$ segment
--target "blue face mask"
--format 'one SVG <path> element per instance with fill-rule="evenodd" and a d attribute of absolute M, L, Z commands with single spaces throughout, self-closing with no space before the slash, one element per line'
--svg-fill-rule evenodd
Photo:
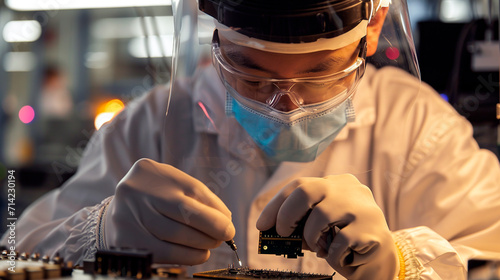
<path fill-rule="evenodd" d="M 347 93 L 326 102 L 308 107 L 308 113 L 298 109 L 289 112 L 281 112 L 259 102 L 241 97 L 234 89 L 227 85 L 227 89 L 234 92 L 228 93 L 226 110 L 228 114 L 233 116 L 247 132 L 270 159 L 277 161 L 308 162 L 315 160 L 317 156 L 323 152 L 348 122 L 354 121 L 355 116 L 351 98 Z"/>

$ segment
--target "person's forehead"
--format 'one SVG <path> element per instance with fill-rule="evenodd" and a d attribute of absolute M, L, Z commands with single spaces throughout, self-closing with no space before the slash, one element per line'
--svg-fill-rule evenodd
<path fill-rule="evenodd" d="M 302 75 L 322 73 L 328 73 L 334 71 L 339 71 L 351 65 L 357 56 L 357 48 L 359 43 L 355 42 L 345 47 L 335 50 L 327 50 L 296 54 L 287 54 L 270 52 L 235 44 L 231 42 L 222 36 L 220 36 L 220 43 L 221 51 L 225 58 L 235 66 L 251 69 L 252 70 L 265 72 L 277 75 L 284 75 L 289 74 Z"/>

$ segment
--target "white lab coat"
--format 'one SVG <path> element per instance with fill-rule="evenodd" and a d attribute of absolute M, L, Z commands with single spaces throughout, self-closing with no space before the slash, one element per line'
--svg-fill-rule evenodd
<path fill-rule="evenodd" d="M 53 255 L 58 252 L 67 259 L 79 264 L 95 243 L 96 212 L 102 200 L 113 195 L 117 184 L 137 159 L 147 158 L 172 165 L 204 182 L 215 193 L 220 196 L 232 212 L 240 256 L 245 264 L 255 268 L 290 269 L 297 271 L 333 273 L 328 264 L 309 252 L 296 260 L 270 255 L 257 255 L 258 234 L 255 225 L 260 212 L 273 195 L 293 179 L 304 176 L 321 177 L 332 174 L 351 173 L 371 189 L 376 201 L 385 214 L 389 227 L 407 246 L 406 256 L 412 255 L 418 260 L 417 265 L 423 279 L 464 279 L 467 258 L 500 253 L 500 168 L 497 158 L 488 151 L 479 149 L 473 138 L 471 125 L 459 115 L 428 86 L 423 84 L 418 92 L 419 83 L 400 71 L 389 67 L 379 71 L 369 65 L 354 100 L 356 121 L 347 125 L 328 148 L 313 163 L 285 163 L 270 167 L 248 136 L 234 119 L 226 117 L 224 111 L 225 91 L 212 67 L 198 74 L 193 81 L 178 83 L 172 99 L 169 115 L 165 118 L 168 89 L 160 86 L 130 105 L 112 123 L 105 126 L 94 135 L 88 144 L 77 173 L 62 187 L 47 194 L 25 211 L 17 226 L 17 250 Z M 225 244 L 212 251 L 210 260 L 203 265 L 191 267 L 191 272 L 222 268 L 235 261 L 232 251 Z"/>

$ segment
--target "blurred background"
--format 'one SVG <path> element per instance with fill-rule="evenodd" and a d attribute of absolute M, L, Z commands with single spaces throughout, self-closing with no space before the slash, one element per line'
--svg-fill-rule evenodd
<path fill-rule="evenodd" d="M 155 85 L 169 82 L 173 32 L 171 0 L 0 0 L 0 178 L 2 189 L 0 204 L 1 222 L 6 223 L 7 186 L 5 178 L 8 170 L 15 170 L 16 184 L 16 215 L 18 216 L 27 205 L 47 191 L 58 187 L 75 172 L 84 149 L 92 134 L 119 112 L 127 102 L 142 95 Z M 498 154 L 498 124 L 495 109 L 499 96 L 499 59 L 498 28 L 499 0 L 407 0 L 421 69 L 422 80 L 430 84 L 464 116 L 473 123 L 475 136 L 481 146 Z"/>

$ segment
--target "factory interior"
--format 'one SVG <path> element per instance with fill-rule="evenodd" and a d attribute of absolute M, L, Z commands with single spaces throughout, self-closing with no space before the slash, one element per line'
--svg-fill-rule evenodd
<path fill-rule="evenodd" d="M 47 192 L 60 186 L 76 172 L 80 159 L 94 132 L 120 112 L 128 103 L 144 94 L 157 85 L 170 83 L 173 35 L 172 9 L 167 0 L 141 0 L 139 5 L 130 1 L 110 1 L 110 7 L 102 5 L 105 1 L 38 1 L 2 0 L 0 4 L 0 134 L 0 182 L 4 181 L 8 170 L 15 169 L 17 178 L 16 209 L 18 214 L 32 202 Z M 474 136 L 480 146 L 500 156 L 500 128 L 496 110 L 499 99 L 499 22 L 499 0 L 407 0 L 413 34 L 418 57 L 422 82 L 429 84 L 463 116 L 471 122 L 474 128 Z M 0 214 L 2 223 L 6 223 L 7 207 L 2 207 Z M 7 200 L 3 191 L 1 203 Z"/>

